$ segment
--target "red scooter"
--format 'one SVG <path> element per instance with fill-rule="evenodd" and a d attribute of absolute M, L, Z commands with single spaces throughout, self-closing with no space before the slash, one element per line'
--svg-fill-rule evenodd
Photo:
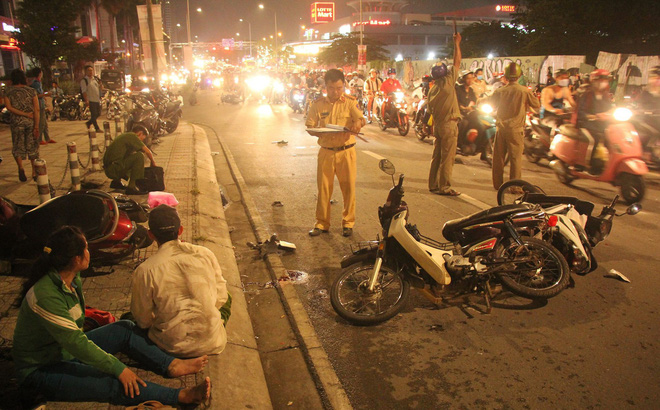
<path fill-rule="evenodd" d="M 83 190 L 69 193 L 52 199 L 37 206 L 16 204 L 8 199 L 0 197 L 0 259 L 8 260 L 13 264 L 32 261 L 42 252 L 44 244 L 49 235 L 62 226 L 71 225 L 79 227 L 87 237 L 92 266 L 111 265 L 117 263 L 131 254 L 137 249 L 149 246 L 152 242 L 145 227 L 136 223 L 147 221 L 147 214 L 139 204 L 127 197 L 114 197 L 105 192 L 97 190 Z"/>
<path fill-rule="evenodd" d="M 648 169 L 642 157 L 642 148 L 638 134 L 629 121 L 633 113 L 627 108 L 617 108 L 612 115 L 612 121 L 605 131 L 604 145 L 607 152 L 606 161 L 602 167 L 602 172 L 596 175 L 588 172 L 587 155 L 589 140 L 581 131 L 571 124 L 565 124 L 560 127 L 552 142 L 550 149 L 555 158 L 550 164 L 558 178 L 563 184 L 569 184 L 575 179 L 580 178 L 611 183 L 615 186 L 620 186 L 622 196 L 626 202 L 630 204 L 641 201 L 645 193 L 645 184 L 642 176 L 648 173 Z"/>

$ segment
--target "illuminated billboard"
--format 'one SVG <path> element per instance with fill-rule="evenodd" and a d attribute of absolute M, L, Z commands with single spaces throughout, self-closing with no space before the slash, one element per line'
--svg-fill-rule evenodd
<path fill-rule="evenodd" d="M 510 12 L 512 13 L 516 11 L 516 9 L 515 5 L 497 5 L 496 7 L 496 11 L 501 12 Z"/>
<path fill-rule="evenodd" d="M 335 19 L 335 2 L 316 2 L 311 4 L 311 21 L 313 24 L 333 22 Z"/>

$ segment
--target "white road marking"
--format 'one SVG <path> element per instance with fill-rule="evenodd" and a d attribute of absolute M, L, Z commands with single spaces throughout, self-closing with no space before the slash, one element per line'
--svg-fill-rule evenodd
<path fill-rule="evenodd" d="M 256 143 L 252 142 L 247 142 L 243 144 L 247 145 L 253 145 Z"/>
<path fill-rule="evenodd" d="M 295 117 L 291 117 L 292 120 L 295 121 L 299 122 L 302 120 L 300 119 Z"/>
<path fill-rule="evenodd" d="M 457 198 L 462 199 L 471 204 L 477 207 L 477 208 L 486 209 L 492 208 L 492 206 L 487 204 L 468 195 L 464 193 L 460 193 L 462 194 Z"/>
<path fill-rule="evenodd" d="M 378 160 L 380 160 L 385 159 L 385 158 L 381 156 L 370 151 L 364 150 L 360 152 L 362 152 Z"/>

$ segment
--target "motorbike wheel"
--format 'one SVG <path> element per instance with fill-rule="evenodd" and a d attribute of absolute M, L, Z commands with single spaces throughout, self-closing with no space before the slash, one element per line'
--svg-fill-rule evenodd
<path fill-rule="evenodd" d="M 377 116 L 377 121 L 379 128 L 383 131 L 385 131 L 387 129 L 387 125 L 381 117 Z"/>
<path fill-rule="evenodd" d="M 497 193 L 497 202 L 500 206 L 520 203 L 525 193 L 538 193 L 545 194 L 542 188 L 523 180 L 518 179 L 514 180 L 510 180 L 501 185 Z"/>
<path fill-rule="evenodd" d="M 548 299 L 557 295 L 568 286 L 570 278 L 570 269 L 565 259 L 557 249 L 542 240 L 528 237 L 521 237 L 522 247 L 516 241 L 510 240 L 499 246 L 496 252 L 496 257 L 510 260 L 510 264 L 505 265 L 505 269 L 494 273 L 500 280 L 503 286 L 516 295 L 531 299 Z M 524 262 L 523 258 L 528 260 Z"/>
<path fill-rule="evenodd" d="M 568 168 L 565 163 L 561 162 L 561 166 L 563 167 L 563 172 L 561 172 L 553 168 L 555 174 L 560 182 L 566 185 L 570 185 L 571 183 L 575 178 L 570 174 L 570 170 Z"/>
<path fill-rule="evenodd" d="M 332 306 L 339 316 L 356 325 L 375 325 L 388 320 L 400 312 L 405 306 L 409 295 L 410 285 L 399 273 L 384 265 L 380 269 L 380 280 L 372 294 L 368 290 L 368 285 L 370 274 L 374 268 L 374 261 L 368 261 L 354 264 L 344 269 L 342 273 L 333 283 L 330 294 Z"/>
<path fill-rule="evenodd" d="M 179 122 L 179 118 L 178 116 L 173 120 L 171 121 L 166 123 L 165 128 L 165 129 L 169 135 L 170 134 L 172 133 L 178 128 Z"/>
<path fill-rule="evenodd" d="M 621 193 L 626 203 L 631 204 L 641 201 L 643 199 L 645 192 L 645 183 L 643 179 L 640 175 L 635 175 L 627 173 L 622 173 L 619 178 L 619 181 Z"/>
<path fill-rule="evenodd" d="M 427 136 L 422 127 L 422 125 L 415 125 L 414 127 L 415 133 L 417 137 L 420 141 L 424 141 Z"/>
<path fill-rule="evenodd" d="M 397 128 L 398 128 L 398 131 L 401 136 L 405 136 L 408 134 L 410 127 L 410 123 L 409 121 L 405 121 L 403 124 L 399 124 Z"/>

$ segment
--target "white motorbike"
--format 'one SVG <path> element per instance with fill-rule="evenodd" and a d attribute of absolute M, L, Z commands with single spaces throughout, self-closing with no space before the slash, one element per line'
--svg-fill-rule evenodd
<path fill-rule="evenodd" d="M 492 295 L 491 282 L 497 281 L 514 294 L 530 299 L 546 299 L 556 296 L 568 285 L 570 271 L 565 259 L 553 246 L 538 238 L 532 238 L 532 234 L 540 237 L 557 222 L 557 218 L 549 218 L 540 206 L 525 203 L 496 207 L 445 223 L 442 233 L 450 242 L 442 243 L 422 235 L 415 225 L 408 223 L 408 205 L 402 200 L 404 175 L 400 175 L 398 184 L 390 190 L 386 203 L 378 209 L 379 218 L 383 231 L 382 239 L 364 244 L 341 261 L 343 272 L 333 283 L 331 290 L 331 302 L 334 309 L 341 317 L 354 324 L 371 325 L 380 323 L 393 317 L 405 307 L 411 285 L 437 304 L 445 297 L 477 292 L 483 293 L 488 311 Z M 387 160 L 381 160 L 380 168 L 389 175 L 394 175 L 394 166 Z"/>

